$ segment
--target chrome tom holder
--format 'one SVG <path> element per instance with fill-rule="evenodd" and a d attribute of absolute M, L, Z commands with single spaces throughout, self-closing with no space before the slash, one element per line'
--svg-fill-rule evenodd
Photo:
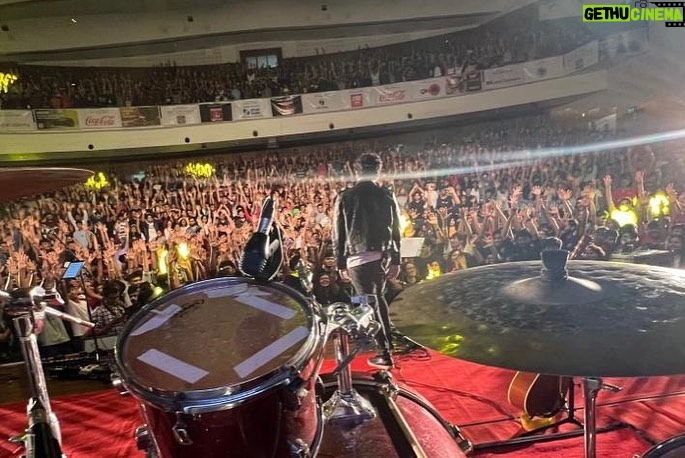
<path fill-rule="evenodd" d="M 333 335 L 334 349 L 337 366 L 333 374 L 337 377 L 338 388 L 323 406 L 325 421 L 356 425 L 376 417 L 376 411 L 369 401 L 359 394 L 353 387 L 350 363 L 358 353 L 373 345 L 375 335 L 381 328 L 381 324 L 375 320 L 375 309 L 370 305 L 376 301 L 376 295 L 363 295 L 352 297 L 351 304 L 343 303 L 335 303 L 327 307 L 328 325 L 327 335 Z M 354 349 L 350 351 L 350 340 L 354 340 Z"/>

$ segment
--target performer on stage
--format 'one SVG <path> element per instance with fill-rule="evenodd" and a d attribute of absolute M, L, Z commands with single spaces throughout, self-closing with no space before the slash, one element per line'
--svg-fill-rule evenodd
<path fill-rule="evenodd" d="M 332 235 L 334 252 L 339 268 L 347 271 L 357 294 L 374 294 L 377 298 L 376 307 L 377 317 L 382 324 L 382 329 L 376 336 L 378 355 L 369 359 L 369 364 L 386 370 L 394 365 L 391 356 L 391 326 L 385 294 L 386 282 L 388 278 L 396 278 L 399 272 L 400 260 L 400 215 L 398 206 L 393 193 L 377 184 L 382 165 L 381 159 L 377 154 L 367 153 L 360 158 L 362 174 L 355 186 L 340 193 L 336 200 Z"/>

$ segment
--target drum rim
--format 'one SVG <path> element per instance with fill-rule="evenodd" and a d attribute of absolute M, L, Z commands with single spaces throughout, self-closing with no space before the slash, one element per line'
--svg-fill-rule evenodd
<path fill-rule="evenodd" d="M 321 359 L 323 354 L 323 335 L 326 319 L 321 307 L 295 290 L 283 284 L 262 282 L 246 277 L 218 277 L 189 284 L 165 294 L 138 310 L 127 322 L 118 336 L 115 348 L 116 377 L 120 378 L 126 388 L 143 400 L 166 410 L 188 413 L 199 413 L 230 409 L 265 392 L 277 386 L 290 384 L 303 373 L 308 362 L 315 358 Z M 123 348 L 126 338 L 137 324 L 153 310 L 175 298 L 203 287 L 244 283 L 259 287 L 273 288 L 287 293 L 303 307 L 307 320 L 308 336 L 297 352 L 280 368 L 235 384 L 197 390 L 175 391 L 151 387 L 139 382 L 133 371 L 125 361 Z M 306 378 L 312 374 L 303 374 Z"/>
<path fill-rule="evenodd" d="M 664 454 L 662 453 L 667 453 L 671 451 L 670 447 L 679 442 L 685 442 L 685 434 L 682 434 L 669 438 L 651 447 L 641 458 L 658 458 Z M 658 452 L 660 454 L 654 454 Z"/>

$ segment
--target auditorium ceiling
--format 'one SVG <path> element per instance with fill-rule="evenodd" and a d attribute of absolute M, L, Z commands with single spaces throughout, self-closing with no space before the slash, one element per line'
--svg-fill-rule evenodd
<path fill-rule="evenodd" d="M 533 2 L 529 0 L 462 0 L 458 1 L 426 0 L 419 2 L 404 0 L 282 0 L 202 0 L 198 1 L 182 0 L 0 0 L 0 59 L 17 62 L 49 60 L 92 59 L 103 57 L 123 57 L 143 54 L 159 54 L 255 43 L 265 46 L 304 40 L 333 40 L 396 35 L 399 41 L 428 37 L 475 27 Z M 85 24 L 99 21 L 105 25 L 125 21 L 127 17 L 136 20 L 149 17 L 149 28 L 159 32 L 137 38 L 130 32 L 117 37 L 110 33 L 106 40 L 92 33 L 86 38 L 58 44 L 66 36 L 85 30 Z M 226 13 L 239 25 L 234 27 L 210 22 Z M 47 32 L 43 40 L 39 32 L 28 38 L 25 29 L 30 26 L 32 30 L 43 29 Z M 240 27 L 263 14 L 262 25 Z M 60 40 L 49 39 L 55 28 L 64 29 Z M 245 15 L 245 21 L 241 21 L 240 15 Z"/>

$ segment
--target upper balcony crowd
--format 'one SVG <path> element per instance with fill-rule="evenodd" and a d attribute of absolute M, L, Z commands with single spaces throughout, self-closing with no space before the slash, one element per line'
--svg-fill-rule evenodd
<path fill-rule="evenodd" d="M 362 46 L 357 51 L 329 54 L 322 47 L 316 56 L 283 59 L 273 68 L 254 68 L 243 62 L 181 67 L 172 62 L 149 68 L 115 68 L 69 67 L 0 64 L 1 68 L 19 77 L 6 94 L 0 92 L 0 109 L 114 107 L 196 103 L 270 97 L 279 95 L 318 92 L 379 85 L 454 74 L 458 76 L 466 69 L 484 69 L 563 54 L 598 37 L 586 28 L 579 18 L 550 21 L 537 20 L 537 8 L 532 6 L 511 13 L 479 27 L 446 35 L 388 46 L 373 48 Z"/>

